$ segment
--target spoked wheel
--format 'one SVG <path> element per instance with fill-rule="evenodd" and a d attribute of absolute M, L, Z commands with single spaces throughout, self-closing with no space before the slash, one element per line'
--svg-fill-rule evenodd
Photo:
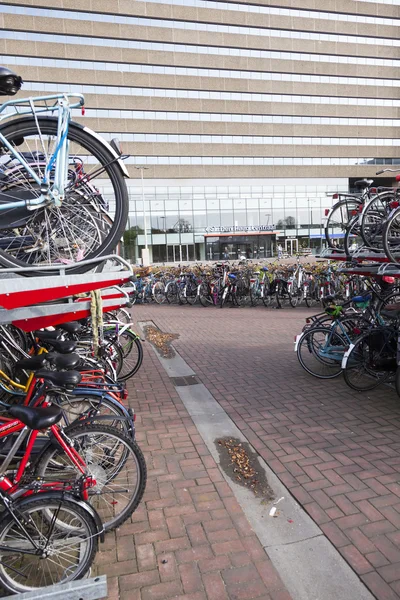
<path fill-rule="evenodd" d="M 250 288 L 250 297 L 251 305 L 253 306 L 257 306 L 261 301 L 261 288 L 259 284 L 252 284 Z"/>
<path fill-rule="evenodd" d="M 161 304 L 165 302 L 166 301 L 165 288 L 164 283 L 163 285 L 162 281 L 159 281 L 154 284 L 152 291 L 153 297 L 155 301 L 157 304 Z"/>
<path fill-rule="evenodd" d="M 329 213 L 325 227 L 325 238 L 330 248 L 343 248 L 343 234 L 345 233 L 347 225 L 355 213 L 359 211 L 359 207 L 361 203 L 359 199 L 355 197 L 356 198 L 348 198 L 341 200 L 334 205 Z"/>
<path fill-rule="evenodd" d="M 18 502 L 15 507 L 17 519 L 23 525 L 24 531 L 8 512 L 3 512 L 0 522 L 0 585 L 8 593 L 22 593 L 53 585 L 80 579 L 88 572 L 93 561 L 98 547 L 98 530 L 95 520 L 89 511 L 72 499 L 68 499 L 57 493 L 51 493 L 41 498 L 39 494 Z M 48 549 L 47 555 L 42 555 L 39 549 Z M 39 551 L 35 553 L 37 547 Z"/>
<path fill-rule="evenodd" d="M 111 419 L 107 420 L 107 425 L 119 429 L 128 436 L 132 435 L 127 420 L 120 418 L 125 415 L 121 410 L 117 401 L 109 398 L 105 395 L 92 394 L 89 389 L 87 393 L 81 392 L 75 395 L 71 394 L 65 394 L 51 398 L 61 407 L 63 414 L 63 421 L 60 423 L 64 426 L 78 425 L 77 421 L 83 417 L 92 417 L 91 422 L 95 423 L 97 416 L 105 417 L 105 415 Z M 114 421 L 112 417 L 117 417 Z"/>
<path fill-rule="evenodd" d="M 234 296 L 235 303 L 239 306 L 245 306 L 250 305 L 251 300 L 250 289 L 246 282 L 242 279 L 238 279 Z"/>
<path fill-rule="evenodd" d="M 106 530 L 111 530 L 117 527 L 127 520 L 140 503 L 145 489 L 147 476 L 146 465 L 143 455 L 138 445 L 125 435 L 114 428 L 100 425 L 93 425 L 82 427 L 71 427 L 66 430 L 66 434 L 73 444 L 75 449 L 86 463 L 88 472 L 96 481 L 96 486 L 89 489 L 89 501 L 100 515 Z M 37 465 L 35 475 L 43 477 L 51 477 L 53 481 L 69 481 L 81 476 L 62 449 L 58 447 L 50 446 L 40 458 Z"/>
<path fill-rule="evenodd" d="M 310 374 L 318 378 L 325 379 L 329 379 L 337 377 L 342 371 L 341 363 L 346 347 L 346 342 L 343 337 L 333 331 L 329 328 L 321 327 L 317 327 L 311 329 L 303 335 L 298 344 L 297 351 L 297 357 L 302 367 Z"/>
<path fill-rule="evenodd" d="M 128 197 L 126 184 L 119 167 L 111 153 L 94 136 L 75 123 L 70 123 L 68 132 L 69 152 L 67 183 L 64 196 L 57 205 L 49 202 L 45 207 L 32 210 L 21 209 L 1 211 L 0 240 L 0 262 L 8 267 L 18 267 L 71 264 L 78 264 L 68 272 L 81 273 L 93 266 L 79 266 L 80 261 L 111 253 L 118 243 L 125 228 L 128 214 Z M 48 159 L 57 147 L 57 119 L 38 117 L 39 130 L 34 118 L 20 119 L 2 126 L 1 133 L 25 158 L 33 172 L 42 180 Z M 9 152 L 9 161 L 2 159 L 2 165 L 7 167 L 6 175 L 0 181 L 0 202 L 4 203 L 35 198 L 41 195 L 40 187 Z M 111 191 L 105 197 L 98 188 L 106 188 Z M 50 174 L 50 188 L 54 174 L 54 164 Z M 58 271 L 46 271 L 47 276 Z"/>
<path fill-rule="evenodd" d="M 393 210 L 386 222 L 383 235 L 383 245 L 385 253 L 391 262 L 400 262 L 400 207 Z"/>
<path fill-rule="evenodd" d="M 118 375 L 118 381 L 125 381 L 135 375 L 141 366 L 143 361 L 143 347 L 140 338 L 132 331 L 127 330 L 118 336 L 118 342 L 121 349 L 123 357 L 122 366 Z"/>
<path fill-rule="evenodd" d="M 372 247 L 380 249 L 382 248 L 382 242 L 383 232 L 386 220 L 390 212 L 390 202 L 395 199 L 395 195 L 393 191 L 387 191 L 376 195 L 371 198 L 364 207 L 361 218 L 361 235 L 365 243 L 368 247 Z"/>
<path fill-rule="evenodd" d="M 369 332 L 357 340 L 346 358 L 346 362 L 343 374 L 347 385 L 357 391 L 366 391 L 374 389 L 381 384 L 386 382 L 394 376 L 397 367 L 396 360 L 396 352 L 397 336 L 395 333 L 391 334 L 390 330 L 378 329 L 379 330 Z"/>
<path fill-rule="evenodd" d="M 189 281 L 187 285 L 186 286 L 186 302 L 191 305 L 193 305 L 197 302 L 198 294 L 198 284 L 193 281 Z"/>
<path fill-rule="evenodd" d="M 344 248 L 347 256 L 351 256 L 353 254 L 363 246 L 364 242 L 361 235 L 360 219 L 359 215 L 355 215 L 349 223 L 347 228 L 344 240 Z"/>
<path fill-rule="evenodd" d="M 290 290 L 290 292 L 288 291 L 289 302 L 292 308 L 295 308 L 301 301 L 301 297 L 298 295 L 300 294 L 298 286 L 296 281 L 293 281 Z"/>
<path fill-rule="evenodd" d="M 167 284 L 165 289 L 165 293 L 166 299 L 169 304 L 176 303 L 178 298 L 178 287 L 176 283 L 177 282 L 172 281 Z"/>
<path fill-rule="evenodd" d="M 202 282 L 199 286 L 198 291 L 198 295 L 200 304 L 205 307 L 209 306 L 213 304 L 213 298 L 211 294 L 211 290 L 209 284 L 206 282 Z"/>

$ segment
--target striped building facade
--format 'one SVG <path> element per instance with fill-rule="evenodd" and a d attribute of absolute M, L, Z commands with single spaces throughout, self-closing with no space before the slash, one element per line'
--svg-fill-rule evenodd
<path fill-rule="evenodd" d="M 13 0 L 0 4 L 0 63 L 18 72 L 25 80 L 22 95 L 38 95 L 58 91 L 84 92 L 87 108 L 85 117 L 76 117 L 107 138 L 119 137 L 124 151 L 129 153 L 130 233 L 126 236 L 125 253 L 135 260 L 144 244 L 144 212 L 152 260 L 157 262 L 245 256 L 270 256 L 279 242 L 291 252 L 302 246 L 320 247 L 325 209 L 332 204 L 331 193 L 350 189 L 355 178 L 372 177 L 383 167 L 400 168 L 398 149 L 400 134 L 400 102 L 399 87 L 400 57 L 400 0 L 368 2 L 364 0 L 283 0 L 248 2 L 205 0 L 88 0 Z M 139 180 L 144 175 L 144 194 Z"/>

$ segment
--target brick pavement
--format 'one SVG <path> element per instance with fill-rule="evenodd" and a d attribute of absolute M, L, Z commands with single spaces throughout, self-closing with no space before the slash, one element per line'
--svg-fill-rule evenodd
<path fill-rule="evenodd" d="M 251 528 L 246 518 L 178 396 L 173 385 L 151 349 L 146 344 L 144 365 L 130 385 L 130 402 L 137 413 L 137 440 L 145 454 L 148 470 L 148 482 L 143 502 L 130 520 L 115 532 L 109 533 L 98 555 L 93 574 L 107 574 L 110 600 L 166 600 L 171 598 L 181 600 L 292 600 Z"/>
<path fill-rule="evenodd" d="M 305 309 L 286 309 L 279 311 L 262 307 L 254 309 L 143 305 L 134 308 L 135 319 L 152 319 L 162 330 L 181 334 L 173 344 L 247 438 L 318 525 L 372 592 L 380 600 L 400 599 L 400 403 L 395 393 L 386 388 L 360 394 L 349 389 L 341 379 L 326 381 L 317 380 L 302 370 L 293 351 L 293 337 L 301 329 L 304 317 L 311 312 Z"/>

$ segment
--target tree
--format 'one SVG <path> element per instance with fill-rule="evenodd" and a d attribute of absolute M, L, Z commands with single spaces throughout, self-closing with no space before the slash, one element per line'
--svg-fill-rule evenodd
<path fill-rule="evenodd" d="M 278 229 L 292 229 L 296 227 L 296 220 L 293 216 L 289 216 L 284 219 L 280 219 L 277 224 L 276 227 Z"/>
<path fill-rule="evenodd" d="M 124 253 L 125 258 L 134 259 L 135 257 L 135 250 L 137 242 L 137 235 L 144 234 L 144 230 L 136 225 L 125 231 L 123 235 Z"/>
<path fill-rule="evenodd" d="M 191 231 L 192 230 L 192 226 L 190 222 L 182 218 L 180 218 L 174 226 L 173 229 L 174 232 L 186 233 Z"/>

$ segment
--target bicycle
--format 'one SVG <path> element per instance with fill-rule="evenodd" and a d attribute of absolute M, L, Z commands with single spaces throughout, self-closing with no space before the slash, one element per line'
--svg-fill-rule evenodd
<path fill-rule="evenodd" d="M 30 265 L 77 264 L 69 272 L 81 273 L 91 268 L 91 265 L 78 265 L 84 259 L 90 259 L 110 253 L 118 243 L 125 228 L 128 214 L 128 195 L 125 180 L 129 175 L 122 161 L 123 156 L 116 139 L 109 143 L 86 127 L 71 121 L 71 112 L 75 107 L 83 110 L 84 98 L 81 94 L 69 93 L 7 101 L 0 108 L 0 148 L 1 152 L 0 181 L 0 263 L 7 267 L 25 267 Z M 21 87 L 23 80 L 7 69 L 0 67 L 0 94 L 14 95 Z M 109 215 L 109 203 L 96 186 L 100 182 L 112 190 L 114 212 Z M 46 270 L 46 275 L 58 273 Z M 33 273 L 23 272 L 27 277 Z M 19 117 L 7 122 L 11 117 Z"/>

